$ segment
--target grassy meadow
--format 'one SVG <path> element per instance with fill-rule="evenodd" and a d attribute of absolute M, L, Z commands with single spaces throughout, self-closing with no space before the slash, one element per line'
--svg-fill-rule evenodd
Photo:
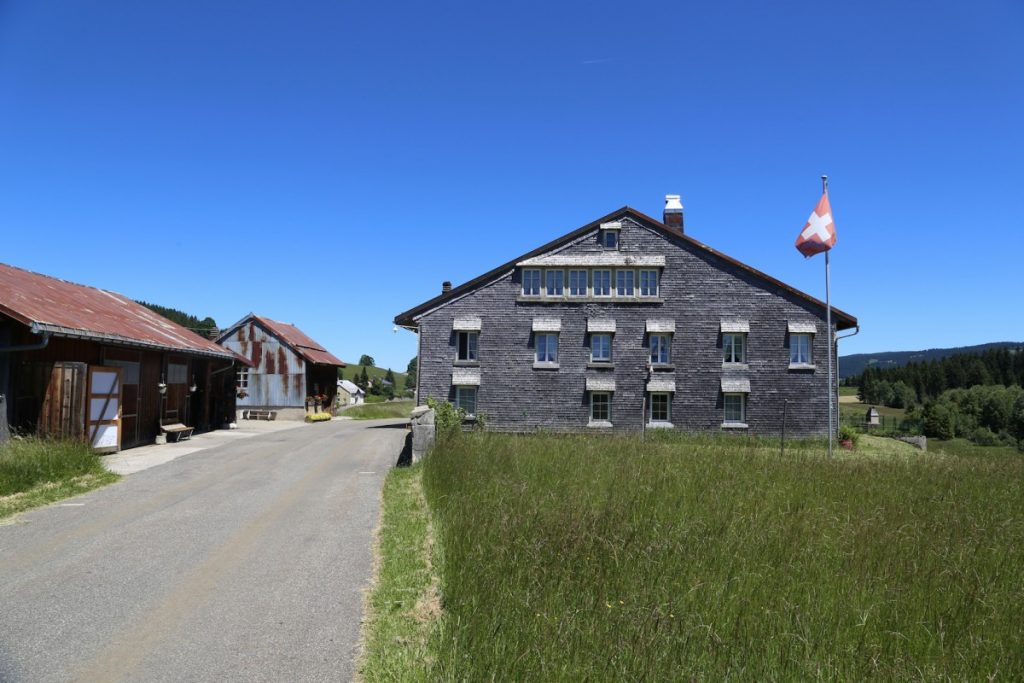
<path fill-rule="evenodd" d="M 413 400 L 397 400 L 377 403 L 366 403 L 349 407 L 340 412 L 339 416 L 357 419 L 376 419 L 399 418 L 408 418 L 415 405 Z"/>
<path fill-rule="evenodd" d="M 90 490 L 117 480 L 118 476 L 105 470 L 98 458 L 84 442 L 29 438 L 10 440 L 0 445 L 0 518 Z"/>
<path fill-rule="evenodd" d="M 1024 457 L 924 453 L 890 440 L 864 436 L 857 452 L 826 460 L 821 443 L 789 444 L 782 458 L 775 442 L 659 433 L 646 437 L 470 434 L 443 441 L 420 466 L 436 539 L 434 555 L 443 611 L 426 622 L 415 613 L 413 596 L 391 601 L 417 624 L 429 623 L 431 635 L 412 668 L 364 666 L 366 680 L 717 680 L 922 679 L 1005 680 L 1024 679 Z M 395 636 L 383 645 L 398 658 L 409 638 Z M 425 577 L 403 584 L 414 596 Z M 368 639 L 368 662 L 377 662 L 373 637 Z"/>

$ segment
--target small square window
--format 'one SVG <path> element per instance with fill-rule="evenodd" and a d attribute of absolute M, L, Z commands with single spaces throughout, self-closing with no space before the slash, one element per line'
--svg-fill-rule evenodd
<path fill-rule="evenodd" d="M 790 334 L 790 364 L 812 364 L 811 343 L 811 334 Z"/>
<path fill-rule="evenodd" d="M 671 334 L 651 334 L 649 339 L 650 351 L 650 361 L 652 365 L 667 365 L 670 361 Z"/>
<path fill-rule="evenodd" d="M 671 407 L 670 394 L 666 393 L 652 393 L 650 396 L 650 411 L 649 418 L 652 423 L 663 422 L 671 422 Z"/>
<path fill-rule="evenodd" d="M 724 415 L 724 423 L 729 424 L 745 423 L 745 412 L 746 394 L 740 393 L 729 393 L 723 395 Z"/>
<path fill-rule="evenodd" d="M 596 297 L 607 297 L 611 295 L 611 270 L 595 270 L 593 273 L 593 295 Z"/>
<path fill-rule="evenodd" d="M 457 359 L 460 361 L 474 361 L 478 360 L 477 354 L 478 338 L 478 333 L 462 331 L 458 333 L 457 342 Z"/>
<path fill-rule="evenodd" d="M 591 421 L 600 422 L 611 422 L 612 417 L 611 410 L 611 394 L 607 392 L 591 392 Z"/>
<path fill-rule="evenodd" d="M 631 270 L 620 270 L 616 272 L 616 290 L 617 296 L 634 296 L 635 291 L 634 284 L 635 273 Z"/>
<path fill-rule="evenodd" d="M 546 270 L 546 292 L 547 296 L 564 296 L 564 271 L 560 270 Z"/>
<path fill-rule="evenodd" d="M 236 387 L 239 389 L 247 389 L 249 380 L 249 367 L 244 367 L 237 370 L 236 381 Z"/>
<path fill-rule="evenodd" d="M 541 270 L 522 270 L 522 292 L 524 296 L 539 296 L 541 283 Z"/>
<path fill-rule="evenodd" d="M 591 334 L 591 362 L 599 363 L 600 362 L 611 362 L 612 358 L 612 339 L 611 334 Z"/>
<path fill-rule="evenodd" d="M 569 296 L 586 296 L 588 291 L 588 272 L 585 270 L 569 270 Z"/>
<path fill-rule="evenodd" d="M 639 274 L 640 290 L 640 296 L 646 296 L 654 297 L 658 296 L 658 270 L 641 270 Z"/>
<path fill-rule="evenodd" d="M 535 359 L 537 363 L 549 363 L 553 364 L 558 362 L 558 335 L 549 333 L 539 333 L 535 335 L 535 348 L 536 350 Z"/>
<path fill-rule="evenodd" d="M 604 230 L 601 234 L 601 245 L 607 249 L 618 249 L 619 243 L 619 230 Z"/>
<path fill-rule="evenodd" d="M 474 417 L 476 414 L 476 407 L 477 391 L 476 387 L 468 386 L 458 386 L 455 392 L 455 408 L 464 410 L 466 417 Z"/>
<path fill-rule="evenodd" d="M 723 362 L 728 363 L 745 363 L 745 339 L 746 335 L 742 333 L 723 333 Z"/>

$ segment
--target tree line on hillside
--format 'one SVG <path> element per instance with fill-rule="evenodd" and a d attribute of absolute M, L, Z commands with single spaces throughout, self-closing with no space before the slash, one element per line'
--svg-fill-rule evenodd
<path fill-rule="evenodd" d="M 1005 386 L 1024 385 L 1024 347 L 990 349 L 979 353 L 957 354 L 938 360 L 909 364 L 903 367 L 882 369 L 868 367 L 861 374 L 848 377 L 844 384 L 858 387 L 858 396 L 862 402 L 900 408 L 905 408 L 940 397 L 947 390 L 968 388 L 976 386 L 997 385 Z"/>
<path fill-rule="evenodd" d="M 396 385 L 396 379 L 392 370 L 388 368 L 382 381 L 373 379 L 367 371 L 367 367 L 376 367 L 374 358 L 364 353 L 360 358 L 359 363 L 360 369 L 356 371 L 351 381 L 370 396 L 375 396 L 390 399 L 401 394 L 410 394 L 416 387 L 417 358 L 413 358 L 408 364 L 404 386 L 400 391 Z"/>
<path fill-rule="evenodd" d="M 182 311 L 139 300 L 137 303 L 149 309 L 174 323 L 198 333 L 203 334 L 210 331 L 215 331 L 219 329 L 215 320 L 211 317 L 200 319 L 196 316 L 188 314 Z"/>
<path fill-rule="evenodd" d="M 907 422 L 917 423 L 926 436 L 942 439 L 964 438 L 981 445 L 1014 445 L 1024 448 L 1024 348 L 994 348 L 979 353 L 957 354 L 943 359 L 919 363 L 911 363 L 904 367 L 883 369 L 869 368 L 859 375 L 847 378 L 846 384 L 858 385 L 858 397 L 865 403 L 906 409 Z"/>

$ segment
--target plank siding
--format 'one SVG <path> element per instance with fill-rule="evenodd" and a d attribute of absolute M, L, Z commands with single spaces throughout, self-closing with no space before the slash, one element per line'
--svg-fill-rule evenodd
<path fill-rule="evenodd" d="M 478 339 L 480 383 L 477 395 L 477 410 L 486 414 L 488 426 L 500 430 L 587 431 L 590 398 L 585 390 L 587 376 L 613 377 L 617 386 L 612 398 L 612 420 L 615 430 L 641 430 L 648 378 L 675 380 L 676 390 L 671 399 L 671 421 L 676 428 L 691 431 L 721 431 L 724 415 L 721 378 L 749 379 L 746 418 L 749 433 L 776 434 L 781 428 L 783 400 L 789 400 L 787 432 L 797 437 L 827 434 L 828 395 L 826 361 L 827 339 L 824 310 L 783 287 L 767 282 L 726 259 L 624 217 L 621 221 L 620 252 L 627 255 L 664 256 L 666 264 L 661 276 L 659 301 L 638 303 L 594 302 L 528 302 L 520 300 L 520 270 L 516 268 L 460 298 L 419 316 L 419 402 L 430 397 L 453 401 L 452 371 L 455 364 L 457 337 L 452 328 L 456 316 L 480 316 L 483 325 Z M 561 319 L 558 370 L 534 369 L 533 319 L 539 317 Z M 647 366 L 649 351 L 646 324 L 649 319 L 675 320 L 671 359 L 675 371 L 650 373 Z M 588 369 L 589 353 L 588 318 L 614 319 L 613 369 Z M 788 320 L 816 322 L 818 333 L 813 336 L 814 370 L 791 370 L 789 363 Z M 721 320 L 748 320 L 746 368 L 723 367 Z M 584 256 L 603 252 L 596 229 L 556 252 L 560 255 Z"/>

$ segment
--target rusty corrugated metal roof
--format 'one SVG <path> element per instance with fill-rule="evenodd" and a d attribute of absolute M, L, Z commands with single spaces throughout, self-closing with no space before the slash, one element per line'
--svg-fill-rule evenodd
<path fill-rule="evenodd" d="M 221 333 L 217 341 L 224 339 L 244 324 L 252 320 L 258 323 L 293 349 L 309 363 L 329 365 L 340 367 L 348 367 L 345 363 L 326 350 L 317 342 L 293 325 L 277 321 L 251 313 Z"/>
<path fill-rule="evenodd" d="M 208 339 L 170 321 L 138 303 L 120 294 L 43 275 L 5 264 L 0 264 L 0 312 L 38 332 L 50 332 L 56 336 L 89 339 L 117 344 L 180 352 L 235 360 L 235 355 Z"/>

